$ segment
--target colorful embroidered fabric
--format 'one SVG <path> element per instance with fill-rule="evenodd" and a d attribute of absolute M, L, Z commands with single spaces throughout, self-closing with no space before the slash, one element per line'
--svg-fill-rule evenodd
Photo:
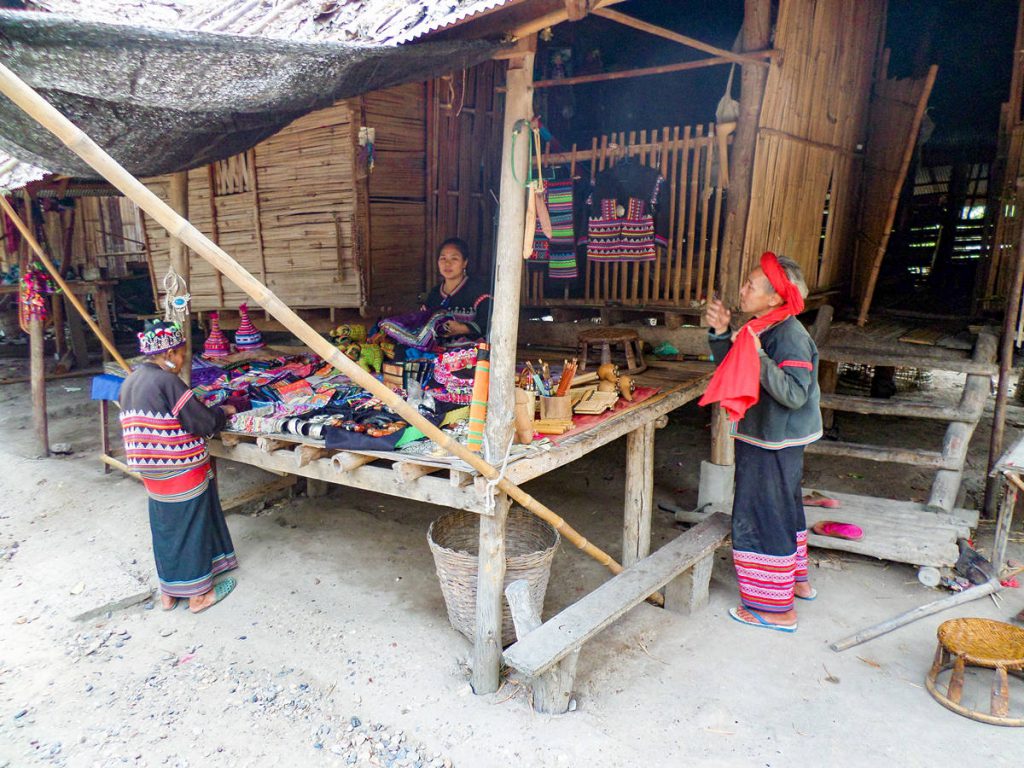
<path fill-rule="evenodd" d="M 549 262 L 549 276 L 553 279 L 575 279 L 578 275 L 575 250 L 576 244 L 574 221 L 574 183 L 572 179 L 546 181 L 546 201 L 552 228 L 552 236 L 549 240 L 544 234 L 539 220 L 537 222 L 532 259 Z"/>
<path fill-rule="evenodd" d="M 467 324 L 473 323 L 476 317 L 475 306 L 471 309 L 423 309 L 381 320 L 379 327 L 386 335 L 402 345 L 420 350 L 432 350 L 443 344 L 447 346 L 460 345 L 458 341 L 442 335 L 444 324 L 451 320 Z M 476 342 L 466 341 L 471 344 Z"/>
<path fill-rule="evenodd" d="M 433 389 L 429 390 L 437 401 L 466 405 L 471 403 L 474 380 L 473 375 L 477 359 L 477 347 L 451 350 L 440 355 L 434 365 L 433 377 L 435 381 L 443 389 L 437 390 Z M 458 376 L 457 372 L 463 372 L 467 376 Z"/>
<path fill-rule="evenodd" d="M 19 322 L 23 331 L 28 332 L 30 321 L 35 318 L 45 322 L 48 316 L 48 304 L 46 297 L 58 292 L 52 277 L 37 264 L 33 264 L 23 275 L 20 282 Z"/>
<path fill-rule="evenodd" d="M 613 199 L 601 200 L 600 216 L 589 220 L 588 258 L 597 262 L 636 262 L 653 261 L 656 257 L 653 217 L 647 214 L 645 201 L 630 197 L 624 217 L 617 216 L 617 202 Z"/>

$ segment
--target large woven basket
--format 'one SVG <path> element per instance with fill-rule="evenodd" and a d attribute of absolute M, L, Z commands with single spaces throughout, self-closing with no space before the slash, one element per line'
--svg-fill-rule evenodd
<path fill-rule="evenodd" d="M 428 529 L 428 543 L 433 554 L 437 573 L 451 625 L 472 641 L 475 627 L 479 538 L 479 515 L 464 511 L 454 511 L 434 521 Z M 506 527 L 506 569 L 504 586 L 519 578 L 528 581 L 531 601 L 540 614 L 542 610 L 552 562 L 560 540 L 559 534 L 553 527 L 523 509 L 514 508 L 508 512 Z M 502 646 L 515 642 L 515 632 L 507 601 L 502 599 Z"/>

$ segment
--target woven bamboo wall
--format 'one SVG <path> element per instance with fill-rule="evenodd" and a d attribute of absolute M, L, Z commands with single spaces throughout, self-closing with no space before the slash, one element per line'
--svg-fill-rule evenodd
<path fill-rule="evenodd" d="M 659 250 L 658 260 L 646 263 L 585 263 L 580 266 L 584 284 L 582 300 L 550 297 L 551 288 L 557 288 L 559 281 L 547 279 L 548 298 L 545 298 L 546 267 L 531 264 L 524 293 L 525 304 L 550 306 L 572 304 L 599 306 L 610 304 L 678 309 L 696 309 L 717 286 L 723 218 L 724 191 L 718 181 L 716 127 L 711 124 L 612 133 L 593 138 L 589 147 L 580 151 L 575 145 L 569 152 L 556 155 L 544 154 L 544 164 L 567 163 L 573 176 L 593 178 L 625 157 L 641 165 L 657 168 L 665 180 L 662 205 L 670 206 L 668 248 Z"/>
<path fill-rule="evenodd" d="M 375 130 L 375 168 L 367 179 L 369 207 L 369 277 L 367 289 L 371 305 L 381 312 L 414 307 L 419 293 L 425 290 L 427 277 L 425 273 L 423 256 L 427 252 L 426 213 L 426 84 L 416 83 L 369 94 L 362 100 L 361 121 Z"/>
<path fill-rule="evenodd" d="M 784 55 L 771 63 L 760 118 L 749 213 L 742 262 L 742 273 L 747 273 L 765 248 L 793 257 L 802 267 L 812 292 L 834 288 L 850 280 L 861 168 L 860 146 L 865 143 L 868 105 L 875 65 L 883 34 L 886 11 L 886 0 L 781 0 L 775 35 L 775 45 Z"/>
<path fill-rule="evenodd" d="M 437 246 L 449 237 L 461 237 L 468 243 L 473 261 L 470 268 L 479 273 L 490 273 L 494 246 L 494 227 L 500 183 L 503 116 L 503 101 L 497 90 L 504 82 L 505 62 L 489 61 L 464 71 L 428 83 L 427 147 L 428 187 L 427 210 L 427 244 L 424 268 L 426 285 L 431 286 L 438 280 L 435 258 Z"/>
<path fill-rule="evenodd" d="M 897 206 L 925 110 L 936 76 L 937 66 L 932 66 L 925 78 L 887 79 L 883 75 L 887 65 L 881 69 L 882 77 L 875 83 L 871 104 L 858 230 L 855 245 L 852 292 L 859 304 L 858 324 L 867 323 L 868 312 L 896 213 Z"/>
<path fill-rule="evenodd" d="M 243 155 L 188 172 L 189 220 L 292 307 L 359 307 L 361 281 L 354 267 L 352 231 L 356 214 L 354 198 L 352 110 L 345 102 L 303 117 Z M 191 301 L 194 311 L 236 307 L 246 297 L 204 261 L 191 256 Z M 162 228 L 147 220 L 146 225 L 153 264 L 158 284 L 168 269 L 168 236 Z M 168 200 L 169 176 L 146 181 L 157 195 Z"/>

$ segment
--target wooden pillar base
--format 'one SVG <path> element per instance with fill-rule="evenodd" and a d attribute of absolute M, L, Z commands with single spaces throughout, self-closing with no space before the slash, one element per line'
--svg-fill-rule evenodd
<path fill-rule="evenodd" d="M 714 565 L 715 552 L 713 551 L 666 585 L 664 595 L 666 609 L 684 615 L 690 615 L 705 607 L 709 601 L 710 580 Z"/>

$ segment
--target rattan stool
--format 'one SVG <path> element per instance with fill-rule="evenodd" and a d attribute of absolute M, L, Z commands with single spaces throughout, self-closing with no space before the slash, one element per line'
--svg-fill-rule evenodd
<path fill-rule="evenodd" d="M 1024 630 L 1002 622 L 978 618 L 960 618 L 944 622 L 937 631 L 938 644 L 933 664 L 926 677 L 926 685 L 932 696 L 945 707 L 966 717 L 986 723 L 1010 726 L 1024 726 L 1024 718 L 1009 717 L 1009 673 L 1019 677 L 1024 669 Z M 967 666 L 986 668 L 994 670 L 989 713 L 970 709 L 960 704 L 964 686 L 965 670 Z M 939 691 L 937 677 L 947 669 L 952 669 L 946 693 Z"/>
<path fill-rule="evenodd" d="M 642 342 L 637 331 L 628 329 L 597 328 L 583 331 L 578 334 L 578 343 L 580 350 L 580 371 L 586 370 L 591 352 L 596 348 L 600 354 L 600 364 L 616 363 L 622 372 L 631 375 L 640 373 L 646 369 L 642 351 Z M 618 360 L 613 359 L 613 353 L 622 355 L 622 359 Z M 619 351 L 612 348 L 616 346 L 620 346 Z"/>

